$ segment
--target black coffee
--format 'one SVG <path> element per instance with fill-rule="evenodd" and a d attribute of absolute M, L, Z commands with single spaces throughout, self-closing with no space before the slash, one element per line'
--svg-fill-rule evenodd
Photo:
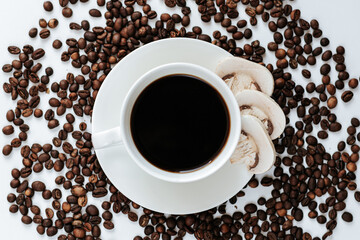
<path fill-rule="evenodd" d="M 140 153 L 152 164 L 161 169 L 174 172 L 185 172 L 199 168 L 211 162 L 221 150 L 227 139 L 230 124 L 227 107 L 222 97 L 213 87 L 196 77 L 188 75 L 169 75 L 155 81 L 144 89 L 136 101 L 131 114 L 131 131 L 134 142 Z"/>

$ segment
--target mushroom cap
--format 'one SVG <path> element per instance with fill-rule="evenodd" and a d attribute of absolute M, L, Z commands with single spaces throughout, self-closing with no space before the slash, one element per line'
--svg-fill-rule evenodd
<path fill-rule="evenodd" d="M 276 154 L 274 146 L 264 126 L 260 120 L 253 116 L 247 115 L 241 116 L 242 126 L 242 132 L 245 132 L 247 136 L 247 141 L 251 142 L 249 143 L 250 147 L 254 143 L 257 145 L 253 147 L 257 153 L 257 159 L 253 159 L 252 162 L 247 162 L 248 166 L 248 170 L 252 173 L 257 174 L 263 173 L 269 170 L 273 165 L 275 161 Z M 237 158 L 241 162 L 241 158 L 246 158 L 241 151 L 235 151 L 231 158 L 233 163 Z M 238 143 L 241 144 L 241 142 Z"/>
<path fill-rule="evenodd" d="M 254 107 L 253 111 L 251 110 L 241 111 L 241 115 L 248 114 L 257 117 L 262 121 L 265 115 L 266 115 L 271 122 L 272 127 L 272 131 L 270 133 L 270 138 L 275 139 L 279 137 L 283 133 L 286 123 L 286 119 L 284 114 L 282 110 L 278 104 L 271 98 L 263 93 L 255 90 L 243 90 L 235 96 L 237 100 L 240 107 L 245 106 L 248 108 Z"/>
<path fill-rule="evenodd" d="M 265 67 L 261 65 L 239 57 L 227 57 L 218 63 L 215 73 L 223 79 L 226 75 L 231 78 L 227 83 L 234 93 L 235 95 L 239 92 L 232 90 L 240 88 L 236 86 L 240 85 L 245 89 L 249 89 L 259 90 L 265 94 L 271 96 L 274 90 L 274 80 L 272 75 L 269 70 Z M 250 84 L 252 82 L 256 84 L 255 89 L 253 83 L 250 89 Z"/>

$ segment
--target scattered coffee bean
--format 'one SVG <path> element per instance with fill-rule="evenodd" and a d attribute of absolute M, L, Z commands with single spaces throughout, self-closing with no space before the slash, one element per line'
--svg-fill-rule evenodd
<path fill-rule="evenodd" d="M 353 220 L 353 215 L 352 214 L 348 212 L 344 212 L 342 215 L 342 219 L 346 222 L 352 222 Z"/>
<path fill-rule="evenodd" d="M 95 17 L 101 17 L 102 16 L 101 12 L 97 9 L 93 9 L 89 10 L 89 12 L 90 16 Z"/>
<path fill-rule="evenodd" d="M 28 31 L 30 32 L 28 33 L 31 38 L 35 38 L 36 37 L 38 32 L 37 28 L 32 28 Z"/>
<path fill-rule="evenodd" d="M 47 29 L 42 29 L 39 34 L 40 38 L 45 39 L 49 37 L 50 35 L 50 31 Z"/>
<path fill-rule="evenodd" d="M 50 1 L 46 1 L 43 3 L 43 7 L 46 11 L 51 12 L 53 9 L 53 5 Z"/>
<path fill-rule="evenodd" d="M 14 133 L 14 129 L 12 125 L 8 125 L 4 127 L 3 128 L 2 130 L 3 134 L 8 135 L 12 135 L 10 134 Z"/>
<path fill-rule="evenodd" d="M 57 19 L 53 18 L 54 19 L 50 19 L 48 23 L 49 28 L 53 28 L 52 29 L 57 27 L 59 22 L 58 21 Z"/>
<path fill-rule="evenodd" d="M 353 92 L 349 91 L 346 91 L 342 93 L 341 98 L 344 102 L 349 102 L 353 97 Z"/>
<path fill-rule="evenodd" d="M 59 49 L 62 47 L 62 42 L 61 41 L 57 39 L 56 41 L 55 39 L 52 45 L 54 47 L 52 48 Z"/>
<path fill-rule="evenodd" d="M 62 10 L 62 15 L 66 18 L 70 18 L 71 17 L 73 13 L 72 9 L 68 7 L 64 7 Z"/>

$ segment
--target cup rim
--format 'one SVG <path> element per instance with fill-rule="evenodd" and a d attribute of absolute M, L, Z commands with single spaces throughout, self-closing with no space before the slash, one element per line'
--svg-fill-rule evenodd
<path fill-rule="evenodd" d="M 161 65 L 150 70 L 141 76 L 133 85 L 126 96 L 121 108 L 120 120 L 121 136 L 127 151 L 136 164 L 146 172 L 151 175 L 159 179 L 170 182 L 184 183 L 197 181 L 209 176 L 218 170 L 229 160 L 237 145 L 240 136 L 241 126 L 240 110 L 235 97 L 224 81 L 213 72 L 205 68 L 195 64 L 178 62 Z M 227 106 L 230 123 L 229 131 L 226 142 L 215 158 L 211 162 L 196 170 L 182 173 L 170 172 L 157 167 L 152 164 L 147 160 L 143 156 L 138 150 L 132 138 L 130 124 L 130 116 L 135 102 L 142 91 L 153 82 L 162 77 L 170 74 L 184 74 L 197 76 L 218 91 Z M 206 79 L 197 75 L 207 76 Z M 160 74 L 165 71 L 166 73 Z"/>

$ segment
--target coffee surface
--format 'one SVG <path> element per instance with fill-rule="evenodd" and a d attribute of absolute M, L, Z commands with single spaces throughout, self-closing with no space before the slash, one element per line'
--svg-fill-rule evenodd
<path fill-rule="evenodd" d="M 167 171 L 176 172 L 184 172 L 197 169 L 211 162 L 221 150 L 227 139 L 230 125 L 227 106 L 219 93 L 211 86 L 200 79 L 189 75 L 170 75 L 161 78 L 155 81 L 144 89 L 135 102 L 131 115 L 131 129 L 132 137 L 136 146 L 145 159 L 157 167 Z"/>

